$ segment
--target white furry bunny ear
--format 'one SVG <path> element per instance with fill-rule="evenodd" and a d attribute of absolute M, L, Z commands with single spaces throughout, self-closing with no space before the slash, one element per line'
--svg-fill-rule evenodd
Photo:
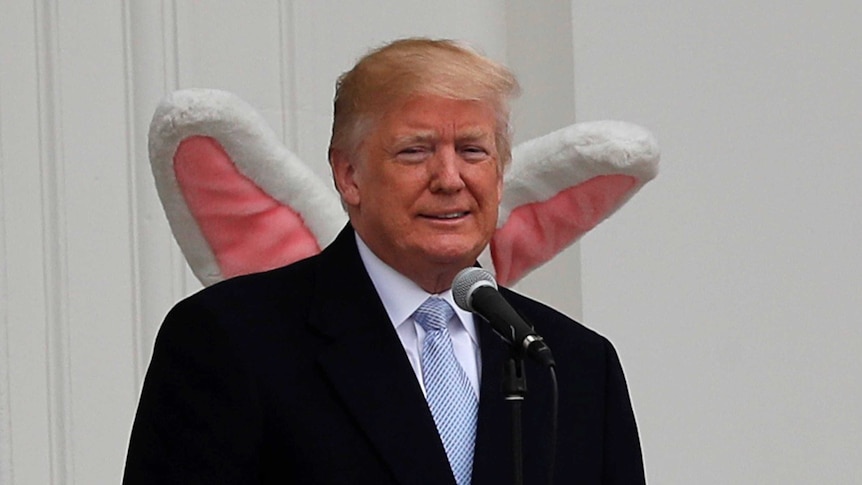
<path fill-rule="evenodd" d="M 493 267 L 499 282 L 510 286 L 535 268 L 549 260 L 617 210 L 658 173 L 659 149 L 653 136 L 641 127 L 625 122 L 601 121 L 576 124 L 522 144 L 514 148 L 512 165 L 504 180 L 504 189 L 497 230 L 490 245 L 490 259 L 484 254 L 484 265 Z"/>
<path fill-rule="evenodd" d="M 316 254 L 334 239 L 347 220 L 334 190 L 284 147 L 259 114 L 236 96 L 224 91 L 196 89 L 176 91 L 159 105 L 150 127 L 150 159 L 159 195 L 173 232 L 195 275 L 206 285 L 234 276 L 274 268 Z M 620 207 L 657 173 L 658 149 L 653 136 L 638 126 L 616 122 L 580 123 L 515 147 L 512 166 L 505 178 L 503 199 L 497 229 L 482 265 L 494 270 L 501 284 L 511 284 L 558 253 Z"/>
<path fill-rule="evenodd" d="M 235 95 L 215 90 L 192 89 L 174 92 L 159 105 L 151 123 L 149 137 L 150 160 L 159 195 L 173 232 L 194 273 L 205 286 L 233 276 L 274 268 L 315 254 L 332 241 L 347 220 L 334 191 L 283 145 L 258 113 Z"/>

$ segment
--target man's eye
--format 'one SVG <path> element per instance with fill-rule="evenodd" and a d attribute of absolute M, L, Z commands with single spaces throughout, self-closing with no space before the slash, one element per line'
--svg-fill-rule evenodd
<path fill-rule="evenodd" d="M 467 146 L 462 148 L 461 148 L 460 152 L 465 160 L 471 161 L 475 161 L 482 160 L 488 157 L 488 151 L 482 147 L 478 146 Z"/>
<path fill-rule="evenodd" d="M 400 150 L 397 154 L 397 159 L 407 162 L 420 162 L 426 158 L 430 151 L 427 147 L 416 146 L 418 147 L 410 147 Z"/>

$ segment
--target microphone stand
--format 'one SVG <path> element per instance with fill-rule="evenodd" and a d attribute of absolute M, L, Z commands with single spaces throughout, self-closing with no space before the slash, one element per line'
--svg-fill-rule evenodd
<path fill-rule="evenodd" d="M 523 485 L 523 469 L 522 406 L 527 390 L 523 353 L 511 346 L 510 358 L 504 363 L 503 376 L 503 390 L 505 399 L 511 404 L 513 467 L 513 485 Z"/>

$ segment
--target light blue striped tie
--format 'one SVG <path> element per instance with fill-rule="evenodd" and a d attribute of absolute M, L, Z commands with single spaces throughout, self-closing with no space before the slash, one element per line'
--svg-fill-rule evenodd
<path fill-rule="evenodd" d="M 430 297 L 414 312 L 414 318 L 425 331 L 421 360 L 422 371 L 427 401 L 448 457 L 449 462 L 458 485 L 469 485 L 471 480 L 478 405 L 478 400 L 471 384 L 455 356 L 447 325 L 454 314 L 452 307 L 443 299 L 436 297 Z"/>

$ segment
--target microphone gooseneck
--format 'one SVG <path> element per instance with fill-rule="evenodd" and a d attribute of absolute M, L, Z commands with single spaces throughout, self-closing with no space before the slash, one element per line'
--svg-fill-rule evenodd
<path fill-rule="evenodd" d="M 550 349 L 536 332 L 506 300 L 498 290 L 497 284 L 493 276 L 489 271 L 476 267 L 469 267 L 459 272 L 453 280 L 452 289 L 454 299 L 457 305 L 464 310 L 478 314 L 490 323 L 494 331 L 504 340 L 515 348 L 520 350 L 541 365 L 550 367 L 555 365 Z"/>

